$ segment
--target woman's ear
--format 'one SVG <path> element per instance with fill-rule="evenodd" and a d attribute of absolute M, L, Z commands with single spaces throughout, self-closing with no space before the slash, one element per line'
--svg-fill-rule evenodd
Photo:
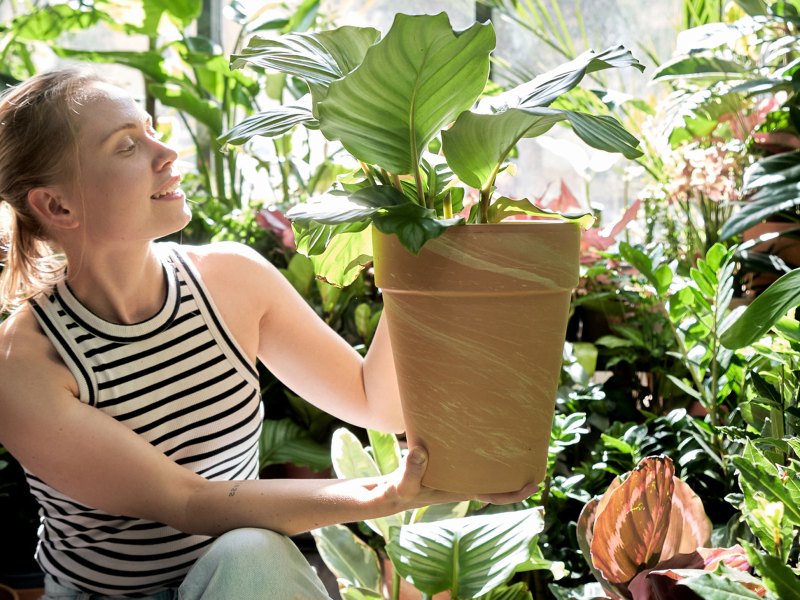
<path fill-rule="evenodd" d="M 62 194 L 57 188 L 49 187 L 39 187 L 31 189 L 28 193 L 28 202 L 33 212 L 47 231 L 74 229 L 79 226 L 79 220 Z"/>

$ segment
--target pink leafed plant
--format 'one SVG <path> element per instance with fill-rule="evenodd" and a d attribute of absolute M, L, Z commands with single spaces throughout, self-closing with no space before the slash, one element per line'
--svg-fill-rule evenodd
<path fill-rule="evenodd" d="M 679 580 L 715 569 L 721 561 L 733 568 L 748 572 L 750 567 L 742 547 L 737 545 L 730 548 L 708 548 L 712 527 L 700 499 L 685 482 L 675 476 L 673 461 L 667 456 L 651 456 L 641 460 L 634 470 L 615 479 L 603 495 L 588 502 L 582 511 L 577 524 L 578 542 L 593 574 L 609 598 L 639 600 L 694 600 L 699 598 L 689 587 L 678 585 Z M 760 596 L 766 592 L 759 586 L 748 586 Z"/>

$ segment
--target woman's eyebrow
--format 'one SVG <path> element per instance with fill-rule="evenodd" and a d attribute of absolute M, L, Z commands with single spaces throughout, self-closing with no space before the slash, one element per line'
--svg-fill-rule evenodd
<path fill-rule="evenodd" d="M 121 124 L 105 135 L 101 141 L 101 145 L 105 144 L 109 139 L 119 132 L 127 130 L 137 130 L 143 122 L 146 127 L 152 127 L 152 120 L 149 114 L 145 113 L 142 116 L 140 121 L 128 121 Z"/>

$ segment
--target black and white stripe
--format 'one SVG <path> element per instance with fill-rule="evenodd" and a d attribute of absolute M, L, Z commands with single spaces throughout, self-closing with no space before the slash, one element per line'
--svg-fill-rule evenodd
<path fill-rule="evenodd" d="M 157 244 L 168 284 L 166 301 L 155 317 L 134 325 L 119 325 L 102 320 L 82 305 L 63 281 L 51 294 L 31 302 L 38 321 L 78 383 L 81 401 L 96 407 L 129 427 L 177 463 L 211 480 L 257 479 L 258 475 L 258 445 L 263 417 L 257 372 L 224 325 L 196 270 L 176 244 Z M 69 499 L 29 472 L 29 487 L 42 506 L 42 523 L 37 558 L 44 571 L 64 584 L 103 595 L 148 595 L 180 580 L 211 541 L 209 537 L 185 534 L 162 524 L 105 513 Z"/>

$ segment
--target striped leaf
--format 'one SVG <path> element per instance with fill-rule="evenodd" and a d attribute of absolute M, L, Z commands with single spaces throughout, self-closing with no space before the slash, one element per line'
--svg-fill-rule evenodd
<path fill-rule="evenodd" d="M 419 590 L 430 595 L 447 590 L 455 597 L 472 598 L 489 592 L 509 579 L 517 566 L 529 559 L 532 539 L 543 530 L 544 523 L 540 507 L 525 510 L 469 517 L 430 523 L 420 523 L 404 526 L 396 539 L 387 544 L 387 552 L 398 572 Z"/>
<path fill-rule="evenodd" d="M 674 467 L 669 457 L 657 456 L 643 459 L 620 486 L 607 496 L 605 506 L 598 507 L 591 544 L 591 554 L 594 565 L 610 583 L 627 583 L 642 569 L 654 566 L 666 538 L 670 519 L 674 486 Z"/>
<path fill-rule="evenodd" d="M 687 554 L 709 544 L 712 530 L 712 524 L 706 513 L 701 499 L 687 484 L 678 478 L 673 477 L 674 491 L 672 497 L 672 505 L 669 522 L 669 527 L 660 554 L 660 561 L 668 559 L 678 554 Z"/>
<path fill-rule="evenodd" d="M 380 564 L 376 552 L 354 534 L 350 529 L 343 525 L 332 525 L 311 532 L 316 543 L 317 550 L 327 566 L 336 576 L 341 587 L 353 587 L 379 594 L 381 590 L 381 573 Z"/>

